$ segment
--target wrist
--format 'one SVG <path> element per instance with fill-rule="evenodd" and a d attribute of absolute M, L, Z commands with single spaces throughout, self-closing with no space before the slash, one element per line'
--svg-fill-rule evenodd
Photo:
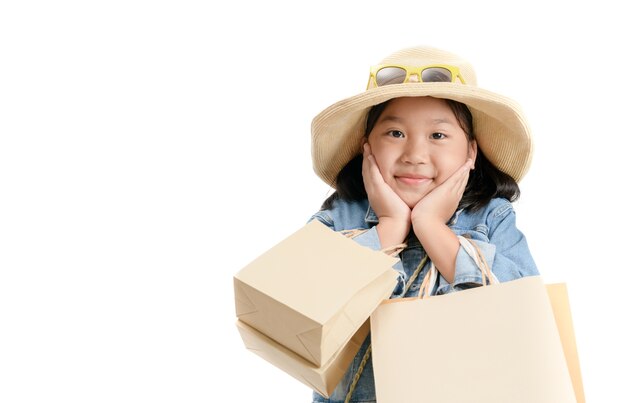
<path fill-rule="evenodd" d="M 411 225 L 409 220 L 403 220 L 387 217 L 381 217 L 376 227 L 382 249 L 399 244 L 404 242 L 409 232 Z"/>
<path fill-rule="evenodd" d="M 443 227 L 448 228 L 446 223 L 431 216 L 429 217 L 427 216 L 423 217 L 415 216 L 411 218 L 411 225 L 413 230 L 415 234 L 418 238 L 424 234 L 435 229 L 441 228 Z"/>

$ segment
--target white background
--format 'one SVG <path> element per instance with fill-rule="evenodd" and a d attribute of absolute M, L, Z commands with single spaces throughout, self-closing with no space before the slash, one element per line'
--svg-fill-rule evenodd
<path fill-rule="evenodd" d="M 523 198 L 516 205 L 519 227 L 525 232 L 538 265 L 547 282 L 565 281 L 568 285 L 586 393 L 589 402 L 617 401 L 622 393 L 625 355 L 623 317 L 624 259 L 622 187 L 624 172 L 624 21 L 615 1 L 543 2 L 462 1 L 292 2 L 128 1 L 2 2 L 0 16 L 0 402 L 107 402 L 310 401 L 310 390 L 245 349 L 234 326 L 233 275 L 247 263 L 304 224 L 330 191 L 312 172 L 310 156 L 310 120 L 328 105 L 364 90 L 370 66 L 397 49 L 420 44 L 435 46 L 461 54 L 474 63 L 482 87 L 513 97 L 524 107 L 535 137 L 534 163 L 521 185 Z"/>

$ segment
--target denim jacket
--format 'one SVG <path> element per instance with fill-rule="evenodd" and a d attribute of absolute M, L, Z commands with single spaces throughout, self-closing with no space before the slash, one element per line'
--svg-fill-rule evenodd
<path fill-rule="evenodd" d="M 467 212 L 459 209 L 447 224 L 455 234 L 469 236 L 481 250 L 492 271 L 500 282 L 508 281 L 527 276 L 539 274 L 529 250 L 524 235 L 516 228 L 514 209 L 510 202 L 504 199 L 499 198 L 490 200 L 487 206 L 475 212 Z M 316 219 L 336 231 L 355 229 L 368 229 L 365 232 L 353 238 L 357 243 L 375 250 L 381 249 L 376 227 L 378 219 L 366 200 L 356 201 L 335 200 L 332 209 L 318 211 L 311 219 Z M 438 276 L 434 294 L 444 294 L 482 285 L 482 275 L 475 263 L 463 248 L 459 248 L 456 258 L 455 277 L 451 285 L 442 276 Z M 407 247 L 399 254 L 400 260 L 394 267 L 398 274 L 398 283 L 391 298 L 401 297 L 408 280 L 426 253 L 411 230 L 407 242 Z M 313 402 L 343 403 L 355 373 L 369 344 L 368 337 L 329 400 L 313 391 Z M 371 358 L 366 365 L 352 396 L 351 402 L 376 402 Z M 406 292 L 405 297 L 412 297 L 416 296 L 427 270 L 422 270 L 415 281 Z"/>

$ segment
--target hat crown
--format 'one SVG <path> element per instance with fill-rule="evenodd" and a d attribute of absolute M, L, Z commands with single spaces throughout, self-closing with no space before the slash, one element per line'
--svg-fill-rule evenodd
<path fill-rule="evenodd" d="M 422 46 L 403 49 L 391 54 L 380 62 L 381 65 L 397 64 L 401 65 L 418 67 L 432 65 L 448 65 L 457 67 L 466 84 L 472 86 L 477 86 L 477 81 L 475 72 L 471 64 L 466 60 L 455 54 L 435 48 Z"/>

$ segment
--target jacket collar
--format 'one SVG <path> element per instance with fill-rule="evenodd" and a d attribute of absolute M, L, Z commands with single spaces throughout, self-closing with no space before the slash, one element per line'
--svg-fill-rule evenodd
<path fill-rule="evenodd" d="M 379 219 L 371 207 L 368 202 L 368 207 L 366 212 L 365 214 L 364 221 L 369 224 L 375 225 L 379 223 Z"/>

